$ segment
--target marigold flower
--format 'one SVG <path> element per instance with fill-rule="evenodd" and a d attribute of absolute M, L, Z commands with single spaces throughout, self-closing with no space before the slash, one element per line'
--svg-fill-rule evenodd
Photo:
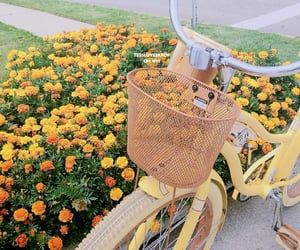
<path fill-rule="evenodd" d="M 87 143 L 88 144 L 84 145 L 83 150 L 84 153 L 92 153 L 94 149 L 94 148 L 91 144 Z"/>
<path fill-rule="evenodd" d="M 259 58 L 263 60 L 267 59 L 269 55 L 267 51 L 262 51 L 258 53 Z"/>
<path fill-rule="evenodd" d="M 0 175 L 0 185 L 4 184 L 6 179 L 7 178 L 3 175 Z"/>
<path fill-rule="evenodd" d="M 18 247 L 23 248 L 25 248 L 27 246 L 28 238 L 24 233 L 20 234 L 15 240 L 15 241 Z"/>
<path fill-rule="evenodd" d="M 52 161 L 48 160 L 40 164 L 40 170 L 44 172 L 46 172 L 54 169 L 54 166 Z"/>
<path fill-rule="evenodd" d="M 5 186 L 7 190 L 11 190 L 11 189 L 14 184 L 14 179 L 12 177 L 8 177 L 7 179 L 6 177 L 6 181 Z"/>
<path fill-rule="evenodd" d="M 119 188 L 113 188 L 112 190 L 111 188 L 110 194 L 110 198 L 114 201 L 118 201 L 122 198 L 123 194 L 123 191 Z"/>
<path fill-rule="evenodd" d="M 29 106 L 25 104 L 20 104 L 19 106 L 18 104 L 17 111 L 20 113 L 25 113 L 29 111 Z"/>
<path fill-rule="evenodd" d="M 95 53 L 98 51 L 98 46 L 96 45 L 91 45 L 90 50 L 90 52 L 94 54 Z"/>
<path fill-rule="evenodd" d="M 46 187 L 46 185 L 41 182 L 40 182 L 36 184 L 35 187 L 38 193 L 41 193 L 45 191 Z"/>
<path fill-rule="evenodd" d="M 102 168 L 107 169 L 112 167 L 113 165 L 114 160 L 112 158 L 108 157 L 104 157 L 101 161 L 101 164 Z"/>
<path fill-rule="evenodd" d="M 74 168 L 74 166 L 76 163 L 76 157 L 74 156 L 67 156 L 65 160 L 65 171 L 68 173 L 72 172 Z"/>
<path fill-rule="evenodd" d="M 25 94 L 30 97 L 30 96 L 34 96 L 38 94 L 39 90 L 37 87 L 33 86 L 27 86 L 25 89 Z"/>
<path fill-rule="evenodd" d="M 119 124 L 124 122 L 126 119 L 126 115 L 123 113 L 119 113 L 115 115 L 114 119 L 118 124 L 119 122 Z"/>
<path fill-rule="evenodd" d="M 137 42 L 136 39 L 132 38 L 133 39 L 129 39 L 127 42 L 127 46 L 128 48 L 132 48 L 136 46 Z"/>
<path fill-rule="evenodd" d="M 57 236 L 53 237 L 48 241 L 48 246 L 50 250 L 61 250 L 63 247 L 63 242 L 61 238 Z"/>
<path fill-rule="evenodd" d="M 111 115 L 109 115 L 103 118 L 103 123 L 106 125 L 113 125 L 115 122 L 114 117 Z"/>
<path fill-rule="evenodd" d="M 85 115 L 80 113 L 81 114 L 77 114 L 75 117 L 75 120 L 77 124 L 82 125 L 88 124 L 87 123 L 88 121 Z"/>
<path fill-rule="evenodd" d="M 60 139 L 58 142 L 57 147 L 60 149 L 66 149 L 70 148 L 72 144 L 71 143 L 68 139 Z"/>
<path fill-rule="evenodd" d="M 177 39 L 170 39 L 169 41 L 169 45 L 173 46 L 177 45 L 177 41 L 178 43 Z"/>
<path fill-rule="evenodd" d="M 6 120 L 5 116 L 1 114 L 0 115 L 0 125 L 1 127 L 4 123 L 5 125 Z"/>
<path fill-rule="evenodd" d="M 298 87 L 294 87 L 292 90 L 292 94 L 296 96 L 299 96 L 300 94 L 300 88 Z"/>
<path fill-rule="evenodd" d="M 104 138 L 104 143 L 107 145 L 105 146 L 111 147 L 116 141 L 116 137 L 111 133 Z"/>
<path fill-rule="evenodd" d="M 68 209 L 65 208 L 63 209 L 59 212 L 59 216 L 58 217 L 59 221 L 64 222 L 62 223 L 66 223 L 72 220 L 73 216 L 73 213 Z"/>
<path fill-rule="evenodd" d="M 67 235 L 68 233 L 68 226 L 66 225 L 61 225 L 60 229 L 60 233 L 63 235 Z"/>
<path fill-rule="evenodd" d="M 35 215 L 40 216 L 44 214 L 46 210 L 46 206 L 43 201 L 37 201 L 33 203 L 32 206 L 31 210 Z"/>
<path fill-rule="evenodd" d="M 27 164 L 24 166 L 24 170 L 26 174 L 30 174 L 28 173 L 32 172 L 33 169 L 31 164 Z"/>
<path fill-rule="evenodd" d="M 9 197 L 9 193 L 5 190 L 1 188 L 0 191 L 0 205 L 1 205 L 7 201 Z"/>
<path fill-rule="evenodd" d="M 258 94 L 257 97 L 260 101 L 263 101 L 267 100 L 268 96 L 266 93 L 264 93 L 262 92 Z"/>
<path fill-rule="evenodd" d="M 109 82 L 113 81 L 113 76 L 111 75 L 107 75 L 108 76 L 105 76 L 104 80 L 106 83 L 110 83 Z"/>
<path fill-rule="evenodd" d="M 27 220 L 29 216 L 29 214 L 27 210 L 28 209 L 23 208 L 19 208 L 21 209 L 17 209 L 14 213 L 13 216 L 16 221 L 19 222 L 23 222 Z"/>
<path fill-rule="evenodd" d="M 105 178 L 105 185 L 110 188 L 114 187 L 116 185 L 116 181 L 113 177 L 109 176 Z"/>
<path fill-rule="evenodd" d="M 135 173 L 133 169 L 131 168 L 126 168 L 122 171 L 121 175 L 126 181 L 130 181 L 134 180 L 135 176 Z"/>
<path fill-rule="evenodd" d="M 48 144 L 56 144 L 59 140 L 60 139 L 56 132 L 52 132 L 48 133 L 46 141 Z"/>
<path fill-rule="evenodd" d="M 151 223 L 150 228 L 151 232 L 155 233 L 159 232 L 160 228 L 160 222 L 157 220 L 155 220 Z"/>
<path fill-rule="evenodd" d="M 14 156 L 14 145 L 10 143 L 6 143 L 8 144 L 4 144 L 1 151 L 2 158 L 7 161 L 11 160 Z"/>
<path fill-rule="evenodd" d="M 266 154 L 272 151 L 273 149 L 272 145 L 269 143 L 264 143 L 262 146 L 263 153 Z"/>
<path fill-rule="evenodd" d="M 10 160 L 11 161 L 6 161 L 0 164 L 0 169 L 4 172 L 5 172 L 9 171 L 14 164 L 14 162 Z"/>
<path fill-rule="evenodd" d="M 128 161 L 127 157 L 123 156 L 122 157 L 118 157 L 116 161 L 116 166 L 122 169 L 128 166 Z"/>
<path fill-rule="evenodd" d="M 100 215 L 96 215 L 92 220 L 92 227 L 95 227 L 98 223 L 99 225 L 100 221 L 104 218 Z"/>

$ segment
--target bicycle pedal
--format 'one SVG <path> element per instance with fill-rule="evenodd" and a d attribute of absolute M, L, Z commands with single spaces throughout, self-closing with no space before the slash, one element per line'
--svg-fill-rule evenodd
<path fill-rule="evenodd" d="M 287 225 L 283 225 L 277 232 L 276 239 L 277 243 L 285 249 L 288 250 L 300 250 L 300 232 L 293 228 Z"/>

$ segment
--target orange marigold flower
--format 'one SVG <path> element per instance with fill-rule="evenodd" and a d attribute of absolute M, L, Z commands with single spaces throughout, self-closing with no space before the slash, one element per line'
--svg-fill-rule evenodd
<path fill-rule="evenodd" d="M 50 250 L 61 250 L 63 246 L 63 242 L 61 238 L 57 236 L 53 237 L 48 241 L 48 246 Z"/>
<path fill-rule="evenodd" d="M 53 132 L 51 134 L 50 132 L 47 136 L 46 142 L 49 144 L 56 144 L 59 140 L 60 139 L 58 135 L 56 134 L 58 133 Z"/>
<path fill-rule="evenodd" d="M 30 174 L 28 173 L 32 172 L 33 169 L 31 164 L 27 164 L 24 166 L 24 170 L 26 174 Z"/>
<path fill-rule="evenodd" d="M 20 234 L 15 240 L 15 241 L 18 247 L 23 248 L 25 248 L 27 246 L 28 238 L 24 233 Z"/>
<path fill-rule="evenodd" d="M 80 113 L 81 114 L 77 114 L 75 117 L 75 120 L 77 124 L 82 125 L 88 124 L 87 123 L 88 121 L 85 115 Z"/>
<path fill-rule="evenodd" d="M 177 44 L 177 39 L 173 39 L 169 40 L 169 45 L 174 46 Z"/>
<path fill-rule="evenodd" d="M 266 154 L 272 151 L 273 149 L 272 145 L 269 143 L 264 143 L 262 147 L 262 152 L 263 150 L 264 154 Z"/>
<path fill-rule="evenodd" d="M 134 179 L 135 175 L 135 173 L 133 169 L 131 168 L 125 168 L 122 172 L 121 176 L 127 181 L 132 181 Z"/>
<path fill-rule="evenodd" d="M 23 222 L 28 219 L 29 214 L 27 210 L 28 209 L 23 208 L 19 208 L 21 209 L 17 209 L 14 213 L 13 216 L 15 220 L 19 222 Z"/>
<path fill-rule="evenodd" d="M 1 205 L 5 202 L 6 202 L 9 197 L 9 193 L 5 190 L 4 189 L 0 189 L 0 205 Z"/>
<path fill-rule="evenodd" d="M 6 119 L 4 115 L 0 114 L 0 126 L 2 126 L 6 121 Z"/>
<path fill-rule="evenodd" d="M 25 92 L 27 96 L 34 96 L 38 94 L 39 90 L 37 87 L 33 86 L 28 86 L 25 88 Z"/>
<path fill-rule="evenodd" d="M 18 105 L 17 109 L 18 113 L 25 113 L 29 111 L 29 105 L 23 104 L 19 104 L 21 105 Z"/>
<path fill-rule="evenodd" d="M 63 209 L 59 212 L 59 218 L 58 216 L 59 221 L 66 223 L 67 222 L 71 221 L 73 217 L 73 213 L 68 209 L 65 208 Z"/>
<path fill-rule="evenodd" d="M 62 225 L 60 228 L 60 233 L 63 235 L 67 235 L 68 233 L 68 226 L 66 225 Z"/>
<path fill-rule="evenodd" d="M 40 164 L 40 170 L 46 172 L 54 169 L 54 166 L 52 161 L 48 160 Z"/>
<path fill-rule="evenodd" d="M 10 190 L 14 183 L 14 179 L 12 177 L 8 177 L 6 180 L 5 187 L 6 185 L 6 189 Z"/>
<path fill-rule="evenodd" d="M 0 175 L 0 185 L 4 184 L 6 180 L 6 177 L 4 175 Z"/>
<path fill-rule="evenodd" d="M 101 221 L 103 217 L 100 215 L 95 216 L 92 220 L 92 227 L 95 227 L 99 222 L 100 224 L 100 220 Z"/>
<path fill-rule="evenodd" d="M 113 177 L 109 176 L 105 178 L 105 185 L 110 188 L 114 187 L 116 185 L 116 181 Z"/>
<path fill-rule="evenodd" d="M 44 107 L 39 107 L 35 110 L 39 113 L 44 113 L 46 110 L 46 108 Z"/>
<path fill-rule="evenodd" d="M 88 144 L 84 145 L 83 150 L 84 153 L 92 153 L 94 149 L 94 148 L 91 144 L 87 143 Z"/>
<path fill-rule="evenodd" d="M 13 161 L 6 161 L 0 164 L 0 169 L 4 172 L 10 171 L 8 170 L 14 165 Z"/>
<path fill-rule="evenodd" d="M 38 193 L 41 193 L 45 191 L 46 185 L 44 185 L 41 181 L 39 184 L 38 182 L 35 186 L 36 189 Z"/>
<path fill-rule="evenodd" d="M 31 210 L 35 215 L 40 216 L 44 214 L 46 210 L 46 206 L 43 201 L 37 201 L 33 203 L 32 206 Z"/>
<path fill-rule="evenodd" d="M 72 172 L 74 168 L 74 166 L 76 163 L 76 157 L 74 156 L 67 156 L 65 160 L 65 171 L 68 173 Z"/>
<path fill-rule="evenodd" d="M 67 149 L 71 147 L 71 142 L 67 139 L 60 139 L 58 142 L 57 148 L 58 147 L 60 149 Z"/>

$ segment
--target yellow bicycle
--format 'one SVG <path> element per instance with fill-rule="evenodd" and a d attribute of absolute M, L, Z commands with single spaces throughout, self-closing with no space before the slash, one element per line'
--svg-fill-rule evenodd
<path fill-rule="evenodd" d="M 270 134 L 253 116 L 243 111 L 239 112 L 221 93 L 226 91 L 236 69 L 252 75 L 265 75 L 274 77 L 294 74 L 300 71 L 300 63 L 274 67 L 258 67 L 241 62 L 231 57 L 227 48 L 186 28 L 182 28 L 178 19 L 177 0 L 170 0 L 170 11 L 173 25 L 180 39 L 167 70 L 151 69 L 141 69 L 130 73 L 128 79 L 130 83 L 129 92 L 129 155 L 139 165 L 146 166 L 151 175 L 142 178 L 138 184 L 138 189 L 128 196 L 97 225 L 79 245 L 77 249 L 98 249 L 102 250 L 123 249 L 178 249 L 210 249 L 217 233 L 222 228 L 227 211 L 227 192 L 224 184 L 217 172 L 208 167 L 220 151 L 228 163 L 235 190 L 232 197 L 242 200 L 254 196 L 259 196 L 264 199 L 273 199 L 276 205 L 273 228 L 277 233 L 276 239 L 284 249 L 300 249 L 300 233 L 283 223 L 281 213 L 281 205 L 292 206 L 300 202 L 300 164 L 298 160 L 300 153 L 300 108 L 286 134 Z M 252 164 L 244 175 L 237 149 L 255 137 L 263 138 L 267 142 L 278 145 L 275 149 Z M 168 90 L 170 84 L 193 102 L 182 104 L 180 97 L 176 104 L 181 105 L 179 110 L 173 110 L 164 103 L 160 93 L 159 84 Z M 221 74 L 221 91 L 214 91 L 195 79 L 208 83 L 215 77 L 218 70 Z M 173 114 L 184 116 L 189 122 L 175 118 Z M 201 172 L 196 166 L 197 156 L 201 161 Z M 177 85 L 178 81 L 187 87 L 187 92 Z M 195 114 L 202 117 L 202 120 L 192 119 Z M 201 140 L 205 142 L 210 141 L 207 145 L 198 145 Z M 228 139 L 220 144 L 221 136 Z M 217 122 L 222 122 L 222 126 L 217 127 Z M 230 130 L 233 136 L 227 138 Z M 147 99 L 143 94 L 148 90 Z M 190 108 L 191 104 L 200 109 Z M 214 118 L 212 113 L 218 113 Z M 231 120 L 235 115 L 236 121 Z M 177 162 L 182 168 L 178 169 Z M 184 163 L 191 163 L 187 167 Z M 228 116 L 222 117 L 226 112 Z M 154 91 L 152 86 L 157 86 Z M 207 169 L 202 168 L 207 164 Z M 185 111 L 185 115 L 180 114 Z M 224 129 L 225 124 L 228 128 Z M 210 138 L 205 137 L 209 134 Z"/>

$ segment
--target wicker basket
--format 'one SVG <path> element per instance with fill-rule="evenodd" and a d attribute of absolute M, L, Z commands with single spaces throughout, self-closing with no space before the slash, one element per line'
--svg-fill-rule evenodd
<path fill-rule="evenodd" d="M 181 188 L 195 187 L 207 180 L 216 159 L 226 138 L 239 114 L 240 110 L 234 102 L 224 94 L 196 80 L 177 73 L 162 69 L 139 69 L 131 72 L 127 75 L 128 83 L 129 106 L 128 117 L 128 153 L 131 159 L 141 168 L 165 184 Z"/>

